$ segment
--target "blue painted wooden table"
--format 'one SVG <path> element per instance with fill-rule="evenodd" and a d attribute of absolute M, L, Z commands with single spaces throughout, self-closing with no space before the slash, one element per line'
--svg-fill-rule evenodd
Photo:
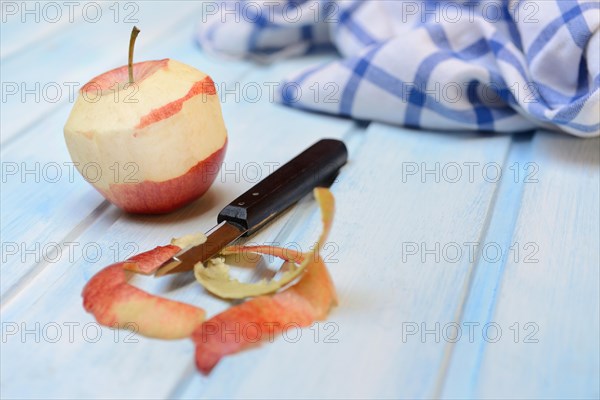
<path fill-rule="evenodd" d="M 320 54 L 261 66 L 242 61 L 225 61 L 204 54 L 191 39 L 202 8 L 190 2 L 99 3 L 103 14 L 94 24 L 76 12 L 72 22 L 66 15 L 54 22 L 52 16 L 16 18 L 2 4 L 2 138 L 1 398 L 249 398 L 599 398 L 599 228 L 600 141 L 579 139 L 543 131 L 525 135 L 487 135 L 425 132 L 302 112 L 275 104 L 267 94 L 268 85 L 301 67 L 333 59 L 334 54 Z M 328 320 L 264 346 L 224 359 L 207 378 L 194 371 L 192 341 L 161 341 L 99 327 L 82 306 L 81 291 L 88 279 L 105 265 L 184 234 L 209 229 L 219 208 L 255 183 L 256 170 L 264 174 L 275 163 L 282 163 L 322 136 L 345 140 L 351 159 L 332 188 L 337 200 L 337 213 L 326 258 L 341 301 Z M 136 50 L 136 60 L 172 57 L 210 73 L 219 87 L 230 143 L 224 170 L 204 199 L 170 215 L 149 217 L 126 215 L 108 203 L 72 169 L 61 131 L 73 101 L 71 91 L 97 74 L 124 63 L 124 52 L 132 23 L 125 17 L 132 12 L 143 32 Z M 308 243 L 319 231 L 315 202 L 307 199 L 251 240 Z M 188 276 L 166 280 L 136 279 L 135 283 L 144 289 L 204 307 L 210 316 L 228 305 L 210 296 Z M 265 90 L 257 101 L 238 94 L 251 85 Z"/>

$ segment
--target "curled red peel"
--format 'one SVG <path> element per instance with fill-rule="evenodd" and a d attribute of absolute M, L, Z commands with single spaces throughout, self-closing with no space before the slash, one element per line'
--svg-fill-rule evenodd
<path fill-rule="evenodd" d="M 258 344 L 289 328 L 309 326 L 315 321 L 324 319 L 337 301 L 334 286 L 319 252 L 325 241 L 331 227 L 334 209 L 333 195 L 327 189 L 319 188 L 313 191 L 321 209 L 323 230 L 313 251 L 304 253 L 291 249 L 268 246 L 231 246 L 223 250 L 224 255 L 248 252 L 275 256 L 301 269 L 297 279 L 286 289 L 273 294 L 259 296 L 231 308 L 205 322 L 205 311 L 194 306 L 152 295 L 129 284 L 127 271 L 144 274 L 152 274 L 166 261 L 184 248 L 201 243 L 207 238 L 202 234 L 186 236 L 172 241 L 170 245 L 161 246 L 105 268 L 92 277 L 83 289 L 84 308 L 95 316 L 99 323 L 106 326 L 132 329 L 145 336 L 166 339 L 177 339 L 191 336 L 196 345 L 196 363 L 199 370 L 206 374 L 226 355 L 235 353 Z"/>
<path fill-rule="evenodd" d="M 275 335 L 288 328 L 309 326 L 315 321 L 324 319 L 330 310 L 337 302 L 335 291 L 330 277 L 321 258 L 310 264 L 297 284 L 272 296 L 260 296 L 228 309 L 206 321 L 193 333 L 192 338 L 196 345 L 196 366 L 203 374 L 208 374 L 223 357 L 255 346 L 261 341 L 272 340 Z"/>
<path fill-rule="evenodd" d="M 180 247 L 173 245 L 158 247 L 149 251 L 135 256 L 125 261 L 110 265 L 99 272 L 86 284 L 83 291 L 84 309 L 94 315 L 98 323 L 106 326 L 131 329 L 142 335 L 149 337 L 167 339 L 178 339 L 187 337 L 205 320 L 205 311 L 197 307 L 150 294 L 128 283 L 128 276 L 126 270 L 147 274 L 153 273 L 164 262 L 180 251 Z"/>
<path fill-rule="evenodd" d="M 331 228 L 334 211 L 334 201 L 333 196 L 329 190 L 324 188 L 315 188 L 314 193 L 320 207 L 323 227 L 322 232 L 314 246 L 312 251 L 300 255 L 290 249 L 260 246 L 246 247 L 231 247 L 224 250 L 222 255 L 251 252 L 258 252 L 262 249 L 268 249 L 270 254 L 277 253 L 279 257 L 289 261 L 287 270 L 281 274 L 280 279 L 267 281 L 263 280 L 255 283 L 241 282 L 229 275 L 229 266 L 225 264 L 224 259 L 220 258 L 213 259 L 205 266 L 201 261 L 194 266 L 195 279 L 206 289 L 215 295 L 225 299 L 241 299 L 274 293 L 296 280 L 302 275 L 309 264 L 317 259 L 320 251 L 325 242 Z"/>
<path fill-rule="evenodd" d="M 315 321 L 324 319 L 337 301 L 335 289 L 325 265 L 316 248 L 313 252 L 303 253 L 290 249 L 268 246 L 256 246 L 246 247 L 232 246 L 224 250 L 224 254 L 250 252 L 275 256 L 285 261 L 305 264 L 304 271 L 297 283 L 287 289 L 270 296 L 262 295 L 230 308 L 206 321 L 193 333 L 192 339 L 196 344 L 196 366 L 203 373 L 207 375 L 223 357 L 257 345 L 262 341 L 272 340 L 275 335 L 288 328 L 309 326 Z M 320 245 L 323 244 L 330 229 L 333 215 L 333 197 L 327 189 L 316 189 L 315 194 L 322 210 L 324 230 L 319 240 Z"/>
<path fill-rule="evenodd" d="M 124 269 L 134 272 L 148 275 L 152 274 L 165 262 L 178 253 L 181 249 L 180 247 L 173 245 L 168 245 L 166 246 L 159 246 L 152 250 L 134 256 L 128 259 L 124 266 Z"/>

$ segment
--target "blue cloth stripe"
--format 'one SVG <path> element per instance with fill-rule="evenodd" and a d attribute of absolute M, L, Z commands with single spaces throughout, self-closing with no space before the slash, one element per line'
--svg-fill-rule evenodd
<path fill-rule="evenodd" d="M 409 96 L 407 110 L 406 108 L 405 118 L 411 125 L 415 126 L 419 124 L 421 114 L 426 97 L 419 88 L 424 88 L 429 80 L 434 69 L 443 62 L 452 58 L 457 58 L 466 61 L 472 60 L 486 54 L 487 43 L 482 39 L 477 41 L 463 50 L 458 52 L 443 50 L 433 54 L 424 60 L 419 66 L 415 75 L 414 81 L 416 85 L 412 90 Z"/>
<path fill-rule="evenodd" d="M 483 106 L 483 104 L 477 93 L 479 85 L 479 81 L 472 81 L 468 83 L 467 92 L 468 98 L 472 105 L 476 105 L 475 109 L 476 117 L 478 126 L 480 130 L 493 130 L 494 117 L 491 111 L 488 107 Z"/>
<path fill-rule="evenodd" d="M 572 100 L 575 100 L 586 94 L 590 90 L 589 73 L 587 66 L 587 61 L 586 56 L 582 55 L 579 66 L 578 79 L 578 85 L 576 94 Z"/>
<path fill-rule="evenodd" d="M 269 20 L 261 12 L 260 14 L 253 8 L 249 8 L 246 10 L 251 10 L 249 14 L 244 17 L 254 21 L 254 25 L 253 30 L 251 34 L 248 39 L 248 47 L 250 50 L 254 50 L 258 48 L 257 44 L 260 37 L 262 31 L 265 27 L 269 25 Z"/>
<path fill-rule="evenodd" d="M 352 17 L 353 17 L 355 11 L 365 4 L 363 1 L 359 0 L 346 9 L 341 12 L 339 19 L 339 26 L 347 28 L 358 40 L 365 45 L 370 45 L 376 42 L 366 31 L 363 27 L 355 22 Z"/>
<path fill-rule="evenodd" d="M 313 37 L 313 30 L 312 26 L 308 25 L 304 26 L 303 26 L 301 30 L 301 38 L 306 41 L 311 41 Z"/>
<path fill-rule="evenodd" d="M 317 71 L 321 68 L 321 65 L 317 65 L 304 71 L 303 73 L 294 79 L 293 82 L 296 86 L 301 87 L 310 75 Z M 282 103 L 286 105 L 293 105 L 292 99 L 284 93 L 282 91 Z M 292 81 L 284 80 L 282 83 L 282 87 L 285 87 L 291 83 Z"/>
<path fill-rule="evenodd" d="M 397 78 L 380 68 L 371 64 L 365 71 L 364 78 L 378 87 L 395 96 L 401 98 L 406 98 L 408 92 L 410 96 L 417 96 L 425 104 L 427 103 L 429 107 L 447 118 L 462 122 L 476 122 L 477 118 L 475 113 L 471 110 L 455 110 L 436 100 L 427 95 L 424 91 L 419 90 L 413 91 L 414 87 L 409 83 L 403 81 Z M 514 110 L 507 113 L 499 113 L 499 119 L 514 115 Z M 407 125 L 413 126 L 408 123 Z"/>
<path fill-rule="evenodd" d="M 590 32 L 585 19 L 583 16 L 583 12 L 579 4 L 575 3 L 575 6 L 570 9 L 567 8 L 574 3 L 567 1 L 560 1 L 557 3 L 563 14 L 563 19 L 570 33 L 574 43 L 580 48 L 583 49 L 586 43 L 586 38 L 590 36 Z M 573 13 L 573 18 L 569 15 Z M 570 21 L 575 20 L 572 24 Z"/>
<path fill-rule="evenodd" d="M 435 19 L 435 12 L 439 7 L 441 3 L 437 0 L 426 0 L 423 6 L 423 10 L 424 14 L 422 20 L 425 20 L 423 25 L 430 37 L 433 42 L 439 47 L 451 49 L 450 42 L 443 28 Z"/>
<path fill-rule="evenodd" d="M 580 6 L 578 5 L 572 8 L 565 13 L 557 17 L 543 29 L 532 43 L 527 54 L 528 63 L 531 63 L 536 57 L 551 40 L 555 35 L 566 23 L 568 27 L 572 20 L 580 16 L 582 12 L 593 9 L 600 9 L 600 3 L 594 2 L 596 3 L 585 3 Z"/>
<path fill-rule="evenodd" d="M 523 50 L 523 46 L 521 36 L 517 26 L 510 13 L 509 4 L 505 3 L 502 8 L 503 18 L 508 28 L 512 43 L 521 51 Z"/>
<path fill-rule="evenodd" d="M 340 104 L 340 114 L 343 115 L 348 116 L 352 115 L 352 109 L 356 93 L 362 77 L 365 75 L 369 67 L 369 62 L 381 46 L 379 45 L 373 47 L 369 52 L 356 63 L 351 66 L 352 74 L 345 88 L 342 93 Z M 349 67 L 349 63 L 345 63 L 345 67 Z"/>
<path fill-rule="evenodd" d="M 512 132 L 533 130 L 537 126 L 550 127 L 580 136 L 600 136 L 600 76 L 597 64 L 600 51 L 590 43 L 600 30 L 600 20 L 592 14 L 600 10 L 600 1 L 545 0 L 543 4 L 520 0 L 470 1 L 415 0 L 408 3 L 373 1 L 318 0 L 316 18 L 314 0 L 282 0 L 275 2 L 258 2 L 247 0 L 238 11 L 238 22 L 232 23 L 220 13 L 210 16 L 199 27 L 199 43 L 214 51 L 229 52 L 238 56 L 268 55 L 272 59 L 286 55 L 301 55 L 318 48 L 335 48 L 345 59 L 303 69 L 291 75 L 280 88 L 280 101 L 291 107 L 423 128 Z M 321 87 L 332 83 L 338 87 L 339 104 L 333 106 L 321 98 L 315 101 L 313 96 L 298 96 L 296 89 L 312 94 L 315 83 Z M 283 13 L 292 9 L 303 17 L 291 22 Z M 232 11 L 235 0 L 217 3 Z M 463 14 L 454 20 L 449 11 Z"/>
<path fill-rule="evenodd" d="M 434 23 L 435 24 L 425 24 L 424 27 L 429 35 L 432 41 L 437 44 L 441 48 L 451 49 L 450 43 L 443 28 L 439 25 Z"/>

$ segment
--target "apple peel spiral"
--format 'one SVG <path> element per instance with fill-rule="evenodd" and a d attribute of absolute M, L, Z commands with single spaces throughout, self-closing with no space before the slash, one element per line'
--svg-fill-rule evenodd
<path fill-rule="evenodd" d="M 325 264 L 319 253 L 330 231 L 334 214 L 334 197 L 327 188 L 316 188 L 313 192 L 321 210 L 323 230 L 313 251 L 304 253 L 296 250 L 271 246 L 229 246 L 222 251 L 223 255 L 251 253 L 275 256 L 283 260 L 291 266 L 278 281 L 243 284 L 222 273 L 214 274 L 211 268 L 222 268 L 222 262 L 212 263 L 208 266 L 198 264 L 194 270 L 199 282 L 209 291 L 221 297 L 230 299 L 249 298 L 245 301 L 231 307 L 207 320 L 203 308 L 153 295 L 128 283 L 131 273 L 148 275 L 153 273 L 166 261 L 190 244 L 199 244 L 207 239 L 203 234 L 190 235 L 174 240 L 168 246 L 160 246 L 104 268 L 93 276 L 82 291 L 84 309 L 94 315 L 99 324 L 110 327 L 125 328 L 135 327 L 136 332 L 147 337 L 166 339 L 178 339 L 190 337 L 196 345 L 195 355 L 197 368 L 204 374 L 208 374 L 223 357 L 245 350 L 279 333 L 288 326 L 307 327 L 316 321 L 325 319 L 333 306 L 338 303 L 334 286 Z M 221 335 L 222 332 L 249 325 L 256 327 L 268 327 L 268 334 L 257 336 L 256 332 L 242 329 L 239 336 Z M 211 271 L 209 280 L 206 271 Z"/>

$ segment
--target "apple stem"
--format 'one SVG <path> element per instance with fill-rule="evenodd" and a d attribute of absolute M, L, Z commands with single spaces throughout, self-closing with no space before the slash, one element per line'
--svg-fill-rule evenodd
<path fill-rule="evenodd" d="M 134 26 L 131 33 L 129 47 L 128 69 L 129 77 L 129 83 L 132 84 L 134 83 L 133 70 L 133 59 L 134 47 L 136 39 L 140 31 L 136 26 Z"/>

